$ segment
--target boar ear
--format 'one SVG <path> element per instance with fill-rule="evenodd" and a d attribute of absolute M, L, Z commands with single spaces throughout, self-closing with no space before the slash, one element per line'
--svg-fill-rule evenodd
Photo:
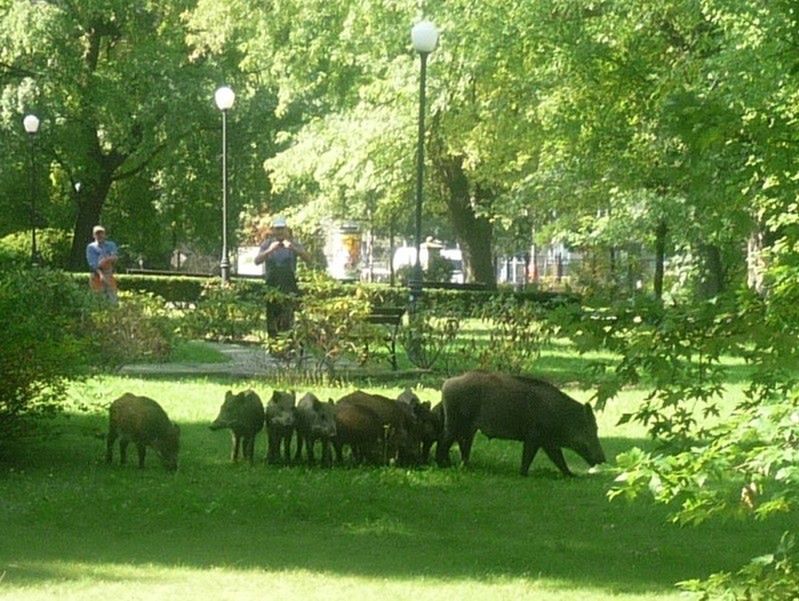
<path fill-rule="evenodd" d="M 432 406 L 430 401 L 426 401 L 422 403 L 421 402 L 421 406 L 429 410 Z"/>
<path fill-rule="evenodd" d="M 591 406 L 589 402 L 586 402 L 584 405 L 586 414 L 591 415 L 593 415 L 593 411 Z"/>
<path fill-rule="evenodd" d="M 234 396 L 232 391 L 230 390 L 228 390 L 225 394 L 225 401 L 227 401 L 231 399 Z"/>
<path fill-rule="evenodd" d="M 334 405 L 334 401 L 331 397 L 330 399 L 329 397 L 328 404 L 333 405 Z"/>

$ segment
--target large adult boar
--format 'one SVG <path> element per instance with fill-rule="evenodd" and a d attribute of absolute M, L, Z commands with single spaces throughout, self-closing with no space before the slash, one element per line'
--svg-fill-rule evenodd
<path fill-rule="evenodd" d="M 322 464 L 326 466 L 332 465 L 331 443 L 336 434 L 336 425 L 332 400 L 327 403 L 322 403 L 313 393 L 306 393 L 296 405 L 296 420 L 297 446 L 295 456 L 295 461 L 301 461 L 303 445 L 305 446 L 309 466 L 315 462 L 314 447 L 316 441 L 320 441 L 322 448 Z"/>
<path fill-rule="evenodd" d="M 420 428 L 411 408 L 406 404 L 387 397 L 358 390 L 341 398 L 338 404 L 351 404 L 369 409 L 377 415 L 387 433 L 384 440 L 388 447 L 387 454 L 389 459 L 395 459 L 399 465 L 411 465 L 417 463 L 421 439 Z"/>
<path fill-rule="evenodd" d="M 267 463 L 272 464 L 280 463 L 280 451 L 282 443 L 284 452 L 284 463 L 289 464 L 291 460 L 291 443 L 296 425 L 296 396 L 294 392 L 287 392 L 275 390 L 265 409 L 268 444 L 266 459 Z"/>
<path fill-rule="evenodd" d="M 217 417 L 210 426 L 210 430 L 231 429 L 231 461 L 236 462 L 240 454 L 252 464 L 254 460 L 254 451 L 256 435 L 264 428 L 264 409 L 263 404 L 258 394 L 251 389 L 234 394 L 231 390 L 226 392 L 224 401 Z"/>
<path fill-rule="evenodd" d="M 564 475 L 572 476 L 562 454 L 562 447 L 573 449 L 591 466 L 605 461 L 605 456 L 599 442 L 595 417 L 589 404 L 581 404 L 547 382 L 534 378 L 481 371 L 472 371 L 445 381 L 442 387 L 442 401 L 445 419 L 444 433 L 438 445 L 436 456 L 440 466 L 449 465 L 449 450 L 453 442 L 458 442 L 463 463 L 468 462 L 474 437 L 478 429 L 490 438 L 517 440 L 524 442 L 520 473 L 525 476 L 538 449 L 542 448 Z"/>
<path fill-rule="evenodd" d="M 151 447 L 157 452 L 165 468 L 173 471 L 177 469 L 180 431 L 179 427 L 170 421 L 165 411 L 157 402 L 149 398 L 126 393 L 111 403 L 109 411 L 109 429 L 107 437 L 106 462 L 111 464 L 114 444 L 119 437 L 120 463 L 125 465 L 127 445 L 132 441 L 138 450 L 139 469 L 144 467 L 146 448 Z"/>

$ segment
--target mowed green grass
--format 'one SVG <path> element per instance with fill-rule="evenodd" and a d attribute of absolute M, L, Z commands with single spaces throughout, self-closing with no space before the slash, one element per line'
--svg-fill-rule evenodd
<path fill-rule="evenodd" d="M 208 431 L 226 390 L 253 387 L 266 401 L 272 389 L 269 380 L 153 379 L 102 377 L 74 386 L 72 396 L 94 409 L 57 422 L 49 439 L 29 442 L 0 464 L 0 599 L 371 599 L 678 599 L 674 582 L 736 567 L 772 548 L 789 520 L 758 525 L 747 522 L 714 523 L 694 528 L 679 527 L 666 521 L 666 509 L 646 503 L 609 502 L 605 495 L 614 478 L 610 468 L 589 474 L 582 460 L 567 451 L 567 461 L 580 476 L 564 480 L 543 454 L 537 457 L 529 478 L 517 476 L 521 444 L 477 437 L 469 468 L 440 469 L 267 467 L 263 462 L 265 435 L 259 435 L 256 466 L 230 464 L 228 434 Z M 179 472 L 168 474 L 149 451 L 146 469 L 104 464 L 105 404 L 127 391 L 155 397 L 183 429 Z M 609 458 L 634 445 L 647 444 L 634 425 L 614 426 L 616 419 L 642 397 L 632 390 L 599 417 L 602 442 Z M 356 386 L 341 388 L 309 387 L 322 398 L 338 397 Z M 418 389 L 421 397 L 437 402 L 438 390 L 434 387 Z M 362 386 L 391 396 L 399 387 Z M 568 390 L 576 398 L 587 401 L 589 392 Z"/>

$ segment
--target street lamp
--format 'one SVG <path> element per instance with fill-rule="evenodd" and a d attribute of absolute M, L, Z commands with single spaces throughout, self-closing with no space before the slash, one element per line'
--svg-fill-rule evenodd
<path fill-rule="evenodd" d="M 224 86 L 217 89 L 214 96 L 216 105 L 222 111 L 222 256 L 220 264 L 220 270 L 223 283 L 228 283 L 230 273 L 230 264 L 228 256 L 227 237 L 227 175 L 226 156 L 227 152 L 226 147 L 226 117 L 227 111 L 234 105 L 235 95 L 233 91 L 230 87 Z"/>
<path fill-rule="evenodd" d="M 414 49 L 419 53 L 421 66 L 420 74 L 418 131 L 417 152 L 416 193 L 415 220 L 415 238 L 416 258 L 413 276 L 410 281 L 411 305 L 412 310 L 415 310 L 422 293 L 422 272 L 420 254 L 421 247 L 422 227 L 421 221 L 422 217 L 424 163 L 424 138 L 425 128 L 424 124 L 425 110 L 426 72 L 427 57 L 436 47 L 438 36 L 438 31 L 434 24 L 426 19 L 414 25 L 411 31 L 411 38 Z"/>
<path fill-rule="evenodd" d="M 35 203 L 34 152 L 34 138 L 39 129 L 40 121 L 36 115 L 28 114 L 23 118 L 23 126 L 28 135 L 29 143 L 29 192 L 31 223 L 31 261 L 34 265 L 39 263 L 39 259 L 36 236 L 36 207 Z"/>

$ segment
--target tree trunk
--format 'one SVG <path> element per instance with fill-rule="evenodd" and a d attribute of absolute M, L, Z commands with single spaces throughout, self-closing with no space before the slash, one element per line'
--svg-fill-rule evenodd
<path fill-rule="evenodd" d="M 464 271 L 468 280 L 484 284 L 492 288 L 496 287 L 493 259 L 493 228 L 489 220 L 476 214 L 473 207 L 475 199 L 471 195 L 468 179 L 463 170 L 463 158 L 450 156 L 437 161 L 440 173 L 446 188 L 445 200 L 451 222 L 457 239 L 463 251 Z"/>
<path fill-rule="evenodd" d="M 761 295 L 765 294 L 764 276 L 766 269 L 766 264 L 764 256 L 764 237 L 763 233 L 759 228 L 750 233 L 747 245 L 747 285 Z"/>
<path fill-rule="evenodd" d="M 655 268 L 653 285 L 655 298 L 662 301 L 663 290 L 665 257 L 667 226 L 665 221 L 661 220 L 658 224 L 655 231 Z"/>
<path fill-rule="evenodd" d="M 92 227 L 101 223 L 100 219 L 103 206 L 111 187 L 112 181 L 110 175 L 103 178 L 96 186 L 92 186 L 81 194 L 74 226 L 72 243 L 68 268 L 73 271 L 88 271 L 85 255 L 86 245 L 92 241 Z"/>
<path fill-rule="evenodd" d="M 699 247 L 700 261 L 700 279 L 698 287 L 698 291 L 701 298 L 705 299 L 714 297 L 721 293 L 724 289 L 724 272 L 720 249 L 717 245 L 711 244 L 701 244 Z"/>

